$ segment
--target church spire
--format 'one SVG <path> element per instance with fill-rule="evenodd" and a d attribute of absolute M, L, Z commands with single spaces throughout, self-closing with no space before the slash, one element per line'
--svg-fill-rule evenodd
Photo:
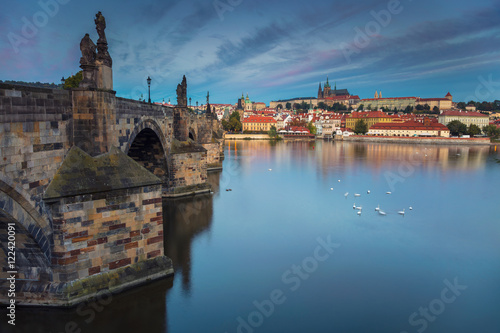
<path fill-rule="evenodd" d="M 327 74 L 327 80 L 324 86 L 326 88 L 330 88 L 329 79 Z"/>

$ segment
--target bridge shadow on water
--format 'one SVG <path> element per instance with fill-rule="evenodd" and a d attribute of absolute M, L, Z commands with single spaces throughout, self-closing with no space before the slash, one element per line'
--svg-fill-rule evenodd
<path fill-rule="evenodd" d="M 167 296 L 174 285 L 174 276 L 114 295 L 104 291 L 96 295 L 91 301 L 69 309 L 17 307 L 16 316 L 16 326 L 7 324 L 7 312 L 4 306 L 0 310 L 0 332 L 64 333 L 84 333 L 135 332 L 168 333 Z M 163 200 L 165 255 L 171 258 L 174 264 L 175 274 L 182 284 L 183 293 L 189 294 L 191 286 L 191 262 L 192 244 L 196 237 L 210 229 L 212 223 L 213 209 L 213 194 L 207 194 L 183 198 Z M 208 175 L 208 180 L 217 196 L 221 172 L 215 172 Z"/>

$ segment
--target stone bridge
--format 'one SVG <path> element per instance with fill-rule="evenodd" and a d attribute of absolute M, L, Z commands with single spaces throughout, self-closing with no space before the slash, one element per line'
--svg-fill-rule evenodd
<path fill-rule="evenodd" d="M 31 305 L 70 306 L 87 299 L 103 289 L 115 292 L 174 273 L 171 262 L 164 254 L 162 197 L 189 195 L 211 191 L 207 181 L 207 171 L 221 168 L 223 147 L 217 118 L 210 112 L 202 116 L 191 113 L 186 104 L 186 79 L 178 87 L 178 107 L 168 107 L 116 97 L 113 87 L 111 61 L 101 61 L 98 53 L 93 62 L 81 61 L 84 77 L 80 87 L 70 90 L 56 90 L 0 84 L 0 263 L 0 302 L 8 302 L 9 276 L 16 277 L 16 304 Z M 9 238 L 15 229 L 15 250 Z M 100 37 L 97 49 L 103 53 L 103 42 Z M 9 258 L 15 252 L 13 266 L 9 267 Z"/>

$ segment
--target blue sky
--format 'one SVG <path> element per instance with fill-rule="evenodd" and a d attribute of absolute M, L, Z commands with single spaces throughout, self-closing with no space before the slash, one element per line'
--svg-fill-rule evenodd
<path fill-rule="evenodd" d="M 97 36 L 93 19 L 98 10 L 106 17 L 109 51 L 113 59 L 114 86 L 118 96 L 135 99 L 147 94 L 146 77 L 152 77 L 152 100 L 170 99 L 175 104 L 175 88 L 185 73 L 188 83 L 188 97 L 203 104 L 208 90 L 213 103 L 235 103 L 241 93 L 248 94 L 252 100 L 268 103 L 272 100 L 316 96 L 319 82 L 324 82 L 328 74 L 331 83 L 363 98 L 372 98 L 376 90 L 382 91 L 384 97 L 418 96 L 423 97 L 444 97 L 449 90 L 456 101 L 500 99 L 500 2 L 489 0 L 463 1 L 424 0 L 300 1 L 245 0 L 113 1 L 42 0 L 10 2 L 0 13 L 0 80 L 59 82 L 61 77 L 76 73 L 79 69 L 79 42 L 86 32 L 96 42 Z M 36 30 L 28 30 L 28 24 L 34 24 Z"/>

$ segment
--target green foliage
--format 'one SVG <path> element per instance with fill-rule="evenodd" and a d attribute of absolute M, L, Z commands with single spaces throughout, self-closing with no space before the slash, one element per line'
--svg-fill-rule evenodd
<path fill-rule="evenodd" d="M 78 88 L 80 83 L 83 79 L 83 73 L 84 72 L 80 71 L 74 75 L 69 77 L 64 81 L 64 85 L 63 88 L 66 89 Z"/>
<path fill-rule="evenodd" d="M 32 87 L 43 88 L 54 89 L 58 89 L 63 88 L 61 84 L 50 83 L 32 82 L 18 81 L 10 80 L 6 80 L 4 81 L 0 80 L 0 83 L 2 83 L 14 85 L 19 85 Z"/>
<path fill-rule="evenodd" d="M 310 132 L 310 133 L 315 135 L 317 133 L 317 129 L 316 128 L 312 122 L 312 121 L 308 123 L 307 127 Z"/>
<path fill-rule="evenodd" d="M 364 108 L 364 104 L 360 104 L 357 109 L 359 110 L 363 110 Z"/>
<path fill-rule="evenodd" d="M 278 135 L 276 127 L 273 125 L 268 132 L 268 134 L 271 139 L 275 139 L 279 137 L 279 135 Z"/>
<path fill-rule="evenodd" d="M 430 106 L 427 104 L 424 105 L 424 110 L 429 111 L 430 111 Z"/>
<path fill-rule="evenodd" d="M 448 124 L 447 126 L 450 131 L 450 134 L 453 136 L 459 136 L 467 133 L 467 125 L 457 120 L 454 120 L 449 123 Z"/>
<path fill-rule="evenodd" d="M 489 125 L 483 127 L 483 133 L 489 137 L 492 138 L 496 138 L 500 136 L 500 130 L 497 126 L 493 124 L 489 124 Z"/>
<path fill-rule="evenodd" d="M 478 126 L 474 124 L 470 124 L 467 130 L 467 133 L 472 137 L 476 136 L 477 135 L 481 134 L 481 130 Z"/>
<path fill-rule="evenodd" d="M 466 110 L 466 104 L 464 102 L 460 102 L 458 103 L 457 104 L 457 108 L 462 110 Z"/>
<path fill-rule="evenodd" d="M 323 102 L 319 102 L 318 104 L 318 108 L 325 110 L 328 110 L 328 108 L 327 104 Z"/>
<path fill-rule="evenodd" d="M 293 107 L 292 106 L 290 102 L 287 102 L 285 106 L 286 109 L 289 110 Z"/>
<path fill-rule="evenodd" d="M 240 132 L 242 128 L 242 124 L 241 123 L 237 118 L 233 117 L 234 118 L 230 118 L 229 123 L 229 127 L 230 127 L 232 131 L 236 132 Z"/>
<path fill-rule="evenodd" d="M 234 111 L 230 116 L 228 121 L 224 120 L 222 120 L 221 124 L 224 130 L 229 131 L 236 132 L 240 132 L 242 128 L 242 125 L 240 120 L 240 116 L 238 112 L 239 111 Z"/>
<path fill-rule="evenodd" d="M 433 112 L 439 114 L 440 110 L 439 107 L 435 106 L 434 105 Z"/>
<path fill-rule="evenodd" d="M 363 135 L 367 133 L 368 131 L 368 126 L 364 119 L 361 119 L 356 122 L 354 130 L 355 134 L 361 134 Z"/>

